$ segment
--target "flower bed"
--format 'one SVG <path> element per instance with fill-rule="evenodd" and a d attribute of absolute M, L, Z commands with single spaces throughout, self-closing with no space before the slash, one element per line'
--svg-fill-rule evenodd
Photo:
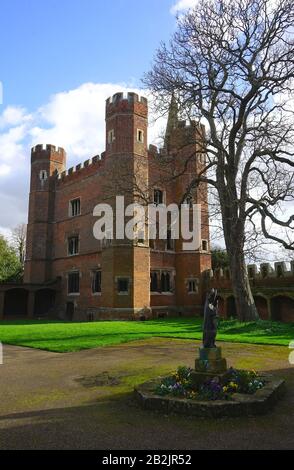
<path fill-rule="evenodd" d="M 179 367 L 176 373 L 162 379 L 160 383 L 155 386 L 154 391 L 155 395 L 200 400 L 229 400 L 234 393 L 238 393 L 252 395 L 258 390 L 263 388 L 265 384 L 265 380 L 254 371 L 238 370 L 231 367 L 222 382 L 218 377 L 207 380 L 196 388 L 191 379 L 192 369 L 185 367 Z"/>

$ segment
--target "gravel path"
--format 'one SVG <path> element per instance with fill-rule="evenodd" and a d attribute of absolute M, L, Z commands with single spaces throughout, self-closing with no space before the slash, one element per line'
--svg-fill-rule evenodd
<path fill-rule="evenodd" d="M 180 364 L 193 365 L 197 345 L 193 341 L 154 339 L 111 347 L 87 350 L 74 353 L 62 354 L 4 345 L 4 364 L 0 366 L 0 449 L 197 449 L 294 449 L 294 367 L 288 364 L 289 349 L 284 347 L 221 343 L 223 354 L 231 365 L 269 371 L 287 380 L 287 396 L 268 414 L 261 417 L 239 418 L 225 418 L 217 421 L 177 416 L 163 416 L 140 409 L 133 400 L 131 392 L 134 385 L 174 369 Z"/>

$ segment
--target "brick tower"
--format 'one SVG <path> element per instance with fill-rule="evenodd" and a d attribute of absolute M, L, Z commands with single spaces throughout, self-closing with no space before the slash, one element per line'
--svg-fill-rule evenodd
<path fill-rule="evenodd" d="M 142 191 L 148 186 L 147 128 L 148 124 L 148 106 L 146 98 L 140 97 L 134 93 L 129 93 L 125 99 L 121 92 L 106 100 L 106 151 L 105 160 L 107 185 L 116 187 L 116 194 L 112 194 L 107 202 L 111 203 L 115 214 L 115 195 L 124 196 L 125 206 L 132 203 L 139 202 L 135 185 L 141 187 Z M 122 316 L 127 316 L 131 313 L 137 316 L 146 311 L 150 306 L 150 252 L 147 239 L 129 240 L 125 237 L 121 239 L 115 238 L 104 246 L 102 253 L 102 302 L 103 308 L 114 310 Z"/>
<path fill-rule="evenodd" d="M 181 238 L 176 244 L 176 295 L 178 305 L 185 306 L 184 310 L 188 311 L 191 306 L 196 313 L 201 313 L 204 294 L 202 278 L 202 273 L 211 268 L 211 257 L 209 239 L 209 221 L 208 204 L 207 183 L 200 183 L 188 196 L 188 203 L 201 204 L 201 222 L 200 245 L 198 249 L 190 251 L 186 251 L 182 249 L 182 242 Z M 174 192 L 176 203 L 184 203 L 183 198 L 191 182 L 195 177 L 206 166 L 205 135 L 205 127 L 196 121 L 192 121 L 188 124 L 184 121 L 178 120 L 178 112 L 176 102 L 174 98 L 172 98 L 166 132 L 165 141 L 165 148 L 167 152 L 173 156 L 173 162 L 176 173 L 182 174 L 175 182 Z M 197 283 L 196 290 L 199 295 L 190 296 L 187 287 L 190 279 L 197 279 Z"/>
<path fill-rule="evenodd" d="M 52 223 L 54 219 L 55 193 L 55 178 L 51 177 L 57 172 L 59 173 L 65 170 L 66 160 L 66 155 L 64 150 L 51 145 L 38 145 L 31 150 L 31 174 L 27 236 L 27 250 L 24 277 L 24 282 L 31 283 L 42 283 L 51 280 L 51 265 L 53 241 L 53 228 Z"/>

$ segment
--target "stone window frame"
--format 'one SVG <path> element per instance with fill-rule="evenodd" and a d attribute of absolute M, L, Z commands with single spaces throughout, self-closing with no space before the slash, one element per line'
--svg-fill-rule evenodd
<path fill-rule="evenodd" d="M 109 131 L 108 129 L 107 140 L 108 144 L 112 144 L 115 140 L 115 133 L 114 129 L 110 129 Z"/>
<path fill-rule="evenodd" d="M 144 143 L 144 130 L 143 130 L 139 128 L 137 128 L 137 142 L 140 143 Z"/>
<path fill-rule="evenodd" d="M 131 277 L 126 275 L 120 275 L 115 277 L 116 293 L 121 296 L 126 296 L 130 295 L 131 287 Z M 127 281 L 128 283 L 128 287 L 127 291 L 119 291 L 119 282 L 122 281 Z"/>
<path fill-rule="evenodd" d="M 81 196 L 80 198 L 79 196 L 72 199 L 70 199 L 69 204 L 69 217 L 73 218 L 81 215 Z M 74 203 L 78 203 L 78 207 L 79 211 L 74 210 Z M 78 202 L 79 200 L 79 204 Z"/>
<path fill-rule="evenodd" d="M 209 244 L 207 239 L 202 239 L 201 242 L 201 251 L 204 252 L 209 252 Z M 203 247 L 206 246 L 205 248 Z"/>
<path fill-rule="evenodd" d="M 73 269 L 67 273 L 67 295 L 70 296 L 79 296 L 80 294 L 80 284 L 81 274 L 79 270 L 77 269 Z M 72 275 L 73 274 L 78 274 L 78 280 L 79 278 L 78 285 L 78 291 L 74 292 L 70 292 L 70 275 Z"/>
<path fill-rule="evenodd" d="M 40 170 L 39 174 L 39 178 L 41 182 L 46 181 L 48 179 L 48 175 L 47 170 Z"/>
<path fill-rule="evenodd" d="M 185 282 L 188 294 L 189 295 L 197 295 L 199 292 L 199 278 L 195 277 L 190 277 L 186 279 Z M 195 286 L 195 290 L 190 290 L 190 286 L 193 285 Z"/>
<path fill-rule="evenodd" d="M 157 268 L 150 270 L 150 294 L 153 295 L 174 295 L 175 291 L 175 269 L 173 268 Z M 169 280 L 170 290 L 166 291 L 162 290 L 162 275 L 165 274 L 169 274 Z M 151 277 L 152 273 L 156 273 L 157 275 L 157 284 L 158 290 L 156 291 L 151 290 Z"/>
<path fill-rule="evenodd" d="M 160 294 L 160 290 L 158 289 L 159 285 L 159 281 L 160 281 L 161 274 L 160 270 L 157 269 L 153 270 L 154 269 L 150 270 L 150 294 L 152 295 L 156 294 Z M 157 288 L 156 290 L 152 290 L 151 288 L 152 284 L 152 275 L 155 274 L 156 274 L 157 279 L 156 286 L 157 284 Z"/>
<path fill-rule="evenodd" d="M 91 271 L 91 292 L 93 296 L 101 296 L 102 294 L 102 271 L 101 267 L 96 267 L 98 268 L 93 268 Z M 99 271 L 100 273 L 100 291 L 94 291 L 95 276 Z"/>
<path fill-rule="evenodd" d="M 78 234 L 74 234 L 69 236 L 68 235 L 67 242 L 67 253 L 69 257 L 76 256 L 80 254 L 80 238 Z M 77 251 L 71 253 L 70 250 L 70 241 L 72 240 L 76 240 L 77 244 L 78 245 L 74 247 L 77 248 Z"/>

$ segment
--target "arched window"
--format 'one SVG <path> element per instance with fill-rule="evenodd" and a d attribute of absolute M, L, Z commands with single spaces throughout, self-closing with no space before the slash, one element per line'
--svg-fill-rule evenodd
<path fill-rule="evenodd" d="M 161 275 L 161 291 L 164 292 L 170 292 L 171 290 L 170 273 L 166 272 L 163 272 Z"/>
<path fill-rule="evenodd" d="M 156 272 L 151 272 L 150 279 L 150 291 L 153 292 L 157 292 L 158 290 L 158 273 Z"/>

